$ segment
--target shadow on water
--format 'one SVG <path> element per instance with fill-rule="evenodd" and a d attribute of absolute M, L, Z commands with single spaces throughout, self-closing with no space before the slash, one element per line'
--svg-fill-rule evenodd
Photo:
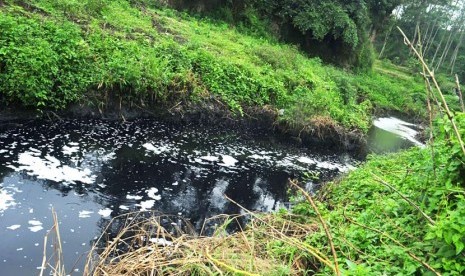
<path fill-rule="evenodd" d="M 0 131 L 0 235 L 3 249 L 0 253 L 0 272 L 7 274 L 18 274 L 28 275 L 37 273 L 42 259 L 43 238 L 46 230 L 52 226 L 51 207 L 55 207 L 60 223 L 66 267 L 72 267 L 77 258 L 90 249 L 90 245 L 102 232 L 112 217 L 139 210 L 154 210 L 187 218 L 195 230 L 199 231 L 205 219 L 218 214 L 234 214 L 242 212 L 239 207 L 223 198 L 224 193 L 248 209 L 258 211 L 272 211 L 284 206 L 287 200 L 286 185 L 289 178 L 304 179 L 305 173 L 319 174 L 319 181 L 325 181 L 352 168 L 353 159 L 344 154 L 314 152 L 285 143 L 277 143 L 273 137 L 253 132 L 241 134 L 230 130 L 189 126 L 171 126 L 149 120 L 137 120 L 121 124 L 117 122 L 68 120 L 59 122 L 34 121 L 21 123 Z M 109 231 L 110 237 L 118 231 L 117 223 Z M 82 267 L 82 261 L 76 264 L 76 274 Z M 309 188 L 319 183 L 307 182 Z"/>

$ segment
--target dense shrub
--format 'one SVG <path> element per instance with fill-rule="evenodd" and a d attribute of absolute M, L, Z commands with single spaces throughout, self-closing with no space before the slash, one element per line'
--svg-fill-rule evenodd
<path fill-rule="evenodd" d="M 18 101 L 27 106 L 62 108 L 68 103 L 76 100 L 87 87 L 90 80 L 88 68 L 89 60 L 89 48 L 86 42 L 82 40 L 79 28 L 70 22 L 43 21 L 37 17 L 30 17 L 14 16 L 2 13 L 0 17 L 0 55 L 3 64 L 0 76 L 0 90 L 7 94 L 10 101 Z"/>

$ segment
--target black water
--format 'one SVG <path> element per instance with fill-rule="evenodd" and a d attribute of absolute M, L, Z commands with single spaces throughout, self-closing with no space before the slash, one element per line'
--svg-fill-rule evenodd
<path fill-rule="evenodd" d="M 56 210 L 59 222 L 67 272 L 78 275 L 82 272 L 82 259 L 73 267 L 78 258 L 86 253 L 112 217 L 136 210 L 152 210 L 184 216 L 198 229 L 202 226 L 204 219 L 220 213 L 234 214 L 241 212 L 240 208 L 223 198 L 224 193 L 250 210 L 271 211 L 285 206 L 286 200 L 287 182 L 289 178 L 306 179 L 305 174 L 319 174 L 320 181 L 329 179 L 351 168 L 352 159 L 342 153 L 324 154 L 280 141 L 259 132 L 248 132 L 191 126 L 171 126 L 149 120 L 140 120 L 124 123 L 101 121 L 86 121 L 71 120 L 54 122 L 36 121 L 9 124 L 0 131 L 0 241 L 2 246 L 0 252 L 0 275 L 38 275 L 43 253 L 44 236 L 53 224 L 51 213 L 52 208 Z M 319 182 L 305 181 L 309 190 Z"/>

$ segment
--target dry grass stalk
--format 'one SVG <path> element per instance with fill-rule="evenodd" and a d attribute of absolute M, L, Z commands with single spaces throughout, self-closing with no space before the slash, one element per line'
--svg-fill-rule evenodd
<path fill-rule="evenodd" d="M 43 257 L 42 264 L 40 270 L 40 276 L 45 275 L 43 274 L 50 275 L 59 276 L 66 275 L 63 259 L 63 254 L 58 221 L 56 212 L 52 208 L 52 214 L 54 223 L 51 229 L 47 233 L 44 238 Z M 52 242 L 51 244 L 54 249 L 50 256 L 47 256 L 47 249 L 49 238 Z M 45 272 L 50 271 L 47 273 Z"/>
<path fill-rule="evenodd" d="M 182 230 L 180 225 L 175 226 L 177 231 L 169 230 L 162 221 L 171 220 L 176 217 L 163 215 L 147 216 L 142 213 L 133 213 L 126 216 L 126 220 L 114 238 L 105 241 L 105 235 L 102 235 L 89 255 L 84 275 L 237 275 L 271 275 L 281 271 L 294 275 L 302 274 L 307 265 L 302 258 L 294 258 L 289 265 L 289 260 L 279 259 L 270 251 L 269 247 L 277 244 L 294 246 L 298 245 L 304 252 L 315 251 L 303 242 L 305 237 L 318 229 L 317 224 L 303 224 L 295 222 L 294 215 L 285 217 L 268 214 L 254 214 L 247 228 L 231 234 L 226 233 L 226 229 L 231 222 L 237 220 L 241 216 L 216 216 L 206 221 L 206 224 L 222 220 L 212 236 L 201 235 L 197 236 Z M 113 219 L 107 229 L 125 217 L 121 216 Z M 319 258 L 328 259 L 320 252 L 316 252 Z M 132 216 L 132 220 L 127 219 Z"/>
<path fill-rule="evenodd" d="M 245 215 L 230 216 L 226 215 L 219 215 L 206 220 L 199 235 L 196 235 L 190 223 L 178 216 L 164 215 L 152 212 L 138 212 L 121 215 L 112 219 L 89 253 L 83 275 L 234 275 L 254 276 L 259 275 L 304 275 L 311 266 L 318 270 L 321 265 L 325 265 L 336 271 L 333 262 L 323 253 L 305 241 L 309 235 L 320 230 L 317 222 L 308 222 L 309 218 L 291 214 L 257 214 L 246 209 L 226 196 L 229 200 L 242 208 Z M 41 274 L 51 271 L 50 275 L 65 276 L 65 272 L 57 217 L 54 212 L 54 225 L 45 238 L 43 267 Z M 247 229 L 241 229 L 231 234 L 227 230 L 230 225 L 246 216 L 248 220 Z M 54 233 L 54 251 L 51 257 L 46 257 L 47 242 L 51 239 Z M 214 233 L 207 236 L 208 225 L 215 224 Z M 299 253 L 286 253 L 288 249 Z"/>
<path fill-rule="evenodd" d="M 310 204 L 317 215 L 318 218 L 323 227 L 329 243 L 333 256 L 334 268 L 334 272 L 336 275 L 340 275 L 340 272 L 338 264 L 337 255 L 334 245 L 331 233 L 327 225 L 321 215 L 318 209 L 311 196 L 301 187 L 295 182 L 291 180 L 290 183 L 293 187 L 297 188 L 305 197 Z"/>

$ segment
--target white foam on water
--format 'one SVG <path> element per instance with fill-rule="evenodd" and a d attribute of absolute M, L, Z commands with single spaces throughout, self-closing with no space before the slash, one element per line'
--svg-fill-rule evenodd
<path fill-rule="evenodd" d="M 252 159 L 263 160 L 270 160 L 271 158 L 271 156 L 263 155 L 253 154 L 249 156 L 248 157 Z"/>
<path fill-rule="evenodd" d="M 63 146 L 62 150 L 63 154 L 67 155 L 71 155 L 75 153 L 79 152 L 79 147 L 75 146 L 72 146 L 70 147 L 66 145 L 64 146 Z"/>
<path fill-rule="evenodd" d="M 81 210 L 83 211 L 79 211 L 79 218 L 89 218 L 91 214 L 95 213 L 93 211 Z"/>
<path fill-rule="evenodd" d="M 41 225 L 42 225 L 42 222 L 41 222 L 37 220 L 29 220 L 28 223 L 34 226 Z"/>
<path fill-rule="evenodd" d="M 150 209 L 154 206 L 155 202 L 155 200 L 148 200 L 140 202 L 139 206 L 141 207 L 141 211 L 146 211 Z"/>
<path fill-rule="evenodd" d="M 5 228 L 12 230 L 15 230 L 21 227 L 21 225 L 17 224 L 13 225 L 10 226 Z"/>
<path fill-rule="evenodd" d="M 126 195 L 127 200 L 128 199 L 136 200 L 140 200 L 144 197 L 137 195 L 131 195 L 130 194 Z"/>
<path fill-rule="evenodd" d="M 88 184 L 93 183 L 96 177 L 92 175 L 91 171 L 87 168 L 84 169 L 76 168 L 61 164 L 59 160 L 52 156 L 48 155 L 43 159 L 41 157 L 35 156 L 39 154 L 35 152 L 30 151 L 19 154 L 18 163 L 22 165 L 14 168 L 17 171 L 26 170 L 28 175 L 35 176 L 40 179 L 52 180 L 57 182 L 68 183 L 74 183 L 77 181 Z"/>
<path fill-rule="evenodd" d="M 280 160 L 276 161 L 276 166 L 279 167 L 292 167 L 300 169 L 302 169 L 301 167 L 294 164 L 292 159 L 288 157 L 287 157 Z"/>
<path fill-rule="evenodd" d="M 342 165 L 326 161 L 318 161 L 316 164 L 317 167 L 319 168 L 331 170 L 340 170 L 340 171 L 344 169 Z"/>
<path fill-rule="evenodd" d="M 170 150 L 171 149 L 167 146 L 166 145 L 162 146 L 155 147 L 153 144 L 149 143 L 146 143 L 142 145 L 147 151 L 150 151 L 156 154 L 159 154 Z"/>
<path fill-rule="evenodd" d="M 40 225 L 36 225 L 38 226 L 34 226 L 28 227 L 31 232 L 37 232 L 43 229 L 44 228 Z"/>
<path fill-rule="evenodd" d="M 229 155 L 221 155 L 222 157 L 222 163 L 219 163 L 219 165 L 229 167 L 234 167 L 238 160 L 233 157 Z"/>
<path fill-rule="evenodd" d="M 120 205 L 119 208 L 123 210 L 129 210 L 129 207 L 124 205 Z"/>
<path fill-rule="evenodd" d="M 111 215 L 112 211 L 111 209 L 107 208 L 103 209 L 100 209 L 98 212 L 98 214 L 102 216 L 103 217 L 109 217 Z"/>
<path fill-rule="evenodd" d="M 411 127 L 416 125 L 404 121 L 394 117 L 386 117 L 384 118 L 379 118 L 374 120 L 373 125 L 379 128 L 397 135 L 398 136 L 411 142 L 418 146 L 422 147 L 425 145 L 419 141 L 415 138 L 419 132 L 412 128 Z"/>
<path fill-rule="evenodd" d="M 156 194 L 158 191 L 158 189 L 154 187 L 151 188 L 146 191 L 146 192 L 148 196 L 149 197 L 156 200 L 161 200 L 161 195 L 156 195 Z"/>
<path fill-rule="evenodd" d="M 317 163 L 313 160 L 307 157 L 303 156 L 302 156 L 298 158 L 297 161 L 302 163 L 309 164 L 313 164 Z"/>
<path fill-rule="evenodd" d="M 28 227 L 31 232 L 37 232 L 43 229 L 42 224 L 43 223 L 37 220 L 29 220 L 28 223 L 32 226 Z"/>
<path fill-rule="evenodd" d="M 215 162 L 219 160 L 219 157 L 217 156 L 208 155 L 206 156 L 201 156 L 200 159 L 203 160 L 213 162 Z"/>
<path fill-rule="evenodd" d="M 163 238 L 150 238 L 149 241 L 156 244 L 163 246 L 170 246 L 174 244 L 172 242 L 167 240 Z"/>
<path fill-rule="evenodd" d="M 16 203 L 14 200 L 13 195 L 15 194 L 8 193 L 8 191 L 2 189 L 1 191 L 0 189 L 0 213 L 1 213 L 11 207 L 16 205 Z"/>

